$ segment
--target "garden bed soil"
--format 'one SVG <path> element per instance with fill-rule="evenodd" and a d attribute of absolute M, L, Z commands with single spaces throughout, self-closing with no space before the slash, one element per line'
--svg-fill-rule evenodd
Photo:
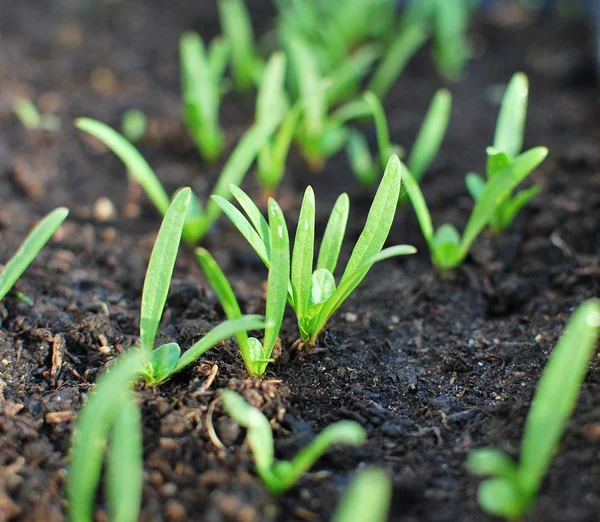
<path fill-rule="evenodd" d="M 448 137 L 423 189 L 436 221 L 463 225 L 471 206 L 462 181 L 467 170 L 484 168 L 484 148 L 492 140 L 500 86 L 518 69 L 531 76 L 531 100 L 525 145 L 547 145 L 551 155 L 532 177 L 544 189 L 504 236 L 480 240 L 466 264 L 444 282 L 434 271 L 411 208 L 399 210 L 389 243 L 415 243 L 419 254 L 377 265 L 364 283 L 334 317 L 313 353 L 286 353 L 262 381 L 246 379 L 234 341 L 224 342 L 190 368 L 156 389 L 140 388 L 144 438 L 144 485 L 141 521 L 328 521 L 354 470 L 367 462 L 383 466 L 394 478 L 392 521 L 492 521 L 476 504 L 477 482 L 464 468 L 470 449 L 492 444 L 517 457 L 522 428 L 539 375 L 571 312 L 584 300 L 600 293 L 600 166 L 598 94 L 588 33 L 577 25 L 560 26 L 548 19 L 507 24 L 505 19 L 478 19 L 472 34 L 476 53 L 461 82 L 451 85 L 455 103 Z M 144 197 L 129 190 L 124 168 L 112 154 L 71 127 L 71 119 L 85 114 L 118 126 L 122 112 L 131 106 L 144 110 L 151 119 L 150 134 L 140 147 L 169 189 L 191 184 L 205 198 L 220 167 L 201 164 L 179 121 L 177 39 L 184 29 L 197 29 L 208 39 L 219 27 L 212 2 L 68 2 L 14 2 L 0 17 L 0 259 L 7 260 L 34 221 L 60 204 L 71 208 L 71 216 L 16 287 L 34 300 L 32 306 L 10 294 L 0 306 L 0 519 L 54 522 L 64 521 L 66 468 L 74 419 L 99 374 L 137 340 L 140 294 L 147 262 L 160 218 Z M 600 360 L 595 358 L 530 522 L 597 522 L 600 509 Z M 368 441 L 361 447 L 333 449 L 290 491 L 278 497 L 268 494 L 255 474 L 243 433 L 222 411 L 218 393 L 226 387 L 239 390 L 272 419 L 278 458 L 289 458 L 329 423 L 346 418 L 357 420 L 368 430 Z M 188 249 L 182 247 L 158 340 L 188 346 L 224 319 L 223 314 Z M 306 183 L 315 186 L 321 231 L 336 195 L 348 190 L 353 203 L 348 238 L 357 238 L 371 199 L 358 188 L 343 155 L 331 160 L 320 174 L 311 174 L 295 153 L 279 197 L 293 223 Z M 419 54 L 385 102 L 394 140 L 410 146 L 432 94 L 443 83 L 433 69 L 428 48 Z M 263 312 L 265 269 L 233 228 L 222 219 L 205 242 L 231 279 L 245 313 Z M 10 114 L 14 95 L 31 95 L 42 109 L 57 112 L 64 124 L 58 133 L 25 131 Z M 228 95 L 221 110 L 230 149 L 251 121 L 253 99 Z M 269 29 L 272 12 L 266 2 L 253 8 L 260 34 Z M 283 346 L 290 347 L 297 333 L 292 316 L 283 324 Z M 244 186 L 258 197 L 252 174 Z M 96 520 L 107 520 L 100 497 Z M 110 197 L 114 210 L 97 200 Z"/>

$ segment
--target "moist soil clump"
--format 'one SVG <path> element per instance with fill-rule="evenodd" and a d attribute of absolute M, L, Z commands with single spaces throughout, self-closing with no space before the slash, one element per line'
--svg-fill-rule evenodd
<path fill-rule="evenodd" d="M 461 82 L 450 86 L 454 96 L 453 118 L 441 153 L 422 186 L 436 223 L 464 225 L 471 205 L 463 182 L 467 170 L 483 170 L 485 147 L 491 142 L 498 106 L 498 87 L 519 69 L 528 73 L 532 88 L 525 146 L 548 145 L 551 156 L 532 176 L 544 189 L 504 236 L 482 238 L 463 267 L 443 281 L 434 271 L 411 208 L 399 209 L 389 242 L 417 245 L 419 254 L 380 264 L 331 321 L 314 351 L 290 352 L 297 334 L 292 316 L 287 316 L 282 333 L 284 352 L 263 381 L 247 380 L 234 341 L 224 342 L 188 369 L 157 388 L 138 387 L 143 412 L 144 468 L 143 521 L 327 521 L 356 468 L 366 462 L 384 466 L 395 480 L 391 521 L 487 521 L 476 500 L 478 480 L 466 473 L 465 460 L 471 448 L 493 445 L 517 457 L 524 422 L 539 375 L 571 312 L 584 300 L 600 293 L 600 161 L 597 94 L 590 40 L 584 28 L 543 19 L 510 26 L 493 19 L 479 19 L 472 34 L 476 52 Z M 219 27 L 213 4 L 130 0 L 120 4 L 16 2 L 0 19 L 0 119 L 3 131 L 0 135 L 0 258 L 4 260 L 15 250 L 34 220 L 61 204 L 69 207 L 72 215 L 16 286 L 33 304 L 9 294 L 0 306 L 0 508 L 4 520 L 59 522 L 66 518 L 66 468 L 74 420 L 99 374 L 137 340 L 141 287 L 160 218 L 144 197 L 128 186 L 124 168 L 113 155 L 72 128 L 72 118 L 86 114 L 118 127 L 124 109 L 140 107 L 150 118 L 149 133 L 139 147 L 170 190 L 188 184 L 205 198 L 222 164 L 203 165 L 179 122 L 177 41 L 183 30 L 196 29 L 208 40 Z M 593 361 L 576 408 L 529 521 L 597 521 L 600 510 L 600 360 Z M 365 427 L 369 436 L 364 446 L 332 449 L 291 491 L 277 497 L 268 494 L 255 474 L 244 433 L 222 410 L 219 398 L 223 388 L 237 389 L 272 420 L 278 458 L 290 458 L 330 422 L 351 418 Z M 158 340 L 189 346 L 225 318 L 189 250 L 182 247 Z M 321 174 L 313 174 L 295 154 L 278 197 L 291 221 L 295 220 L 305 185 L 315 186 L 321 230 L 337 194 L 348 190 L 352 203 L 345 257 L 361 230 L 371 197 L 359 189 L 342 154 L 328 162 Z M 433 92 L 441 85 L 427 48 L 415 58 L 385 102 L 394 141 L 410 146 Z M 246 314 L 263 312 L 265 268 L 224 218 L 205 241 L 228 275 Z M 25 131 L 9 114 L 16 94 L 29 95 L 44 110 L 55 112 L 64 122 L 58 133 Z M 220 114 L 230 151 L 252 119 L 253 99 L 229 94 Z M 258 2 L 252 12 L 259 34 L 270 28 L 273 8 Z M 258 198 L 259 192 L 250 174 L 244 187 Z M 107 519 L 99 497 L 97 520 Z"/>

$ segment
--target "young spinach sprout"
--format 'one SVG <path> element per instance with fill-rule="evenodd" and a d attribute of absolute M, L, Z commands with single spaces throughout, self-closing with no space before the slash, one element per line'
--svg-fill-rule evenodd
<path fill-rule="evenodd" d="M 146 132 L 147 126 L 147 119 L 145 114 L 139 109 L 128 109 L 123 113 L 121 127 L 123 135 L 131 142 L 134 143 L 142 140 Z"/>
<path fill-rule="evenodd" d="M 444 224 L 435 231 L 429 210 L 418 184 L 407 168 L 404 173 L 404 184 L 418 219 L 423 234 L 428 244 L 434 266 L 443 272 L 455 268 L 463 262 L 476 239 L 488 224 L 498 206 L 511 191 L 520 184 L 525 177 L 542 162 L 547 155 L 547 149 L 543 147 L 537 147 L 519 155 L 510 164 L 505 166 L 492 178 L 487 182 L 484 189 L 477 200 L 466 225 L 462 238 L 456 228 L 450 224 Z"/>
<path fill-rule="evenodd" d="M 387 522 L 392 496 L 392 486 L 390 478 L 384 470 L 372 467 L 365 467 L 353 479 L 341 500 L 331 522 Z"/>
<path fill-rule="evenodd" d="M 201 38 L 197 33 L 187 32 L 180 39 L 181 82 L 182 96 L 182 112 L 185 125 L 192 139 L 202 158 L 209 162 L 217 161 L 221 157 L 225 142 L 225 136 L 219 124 L 219 111 L 222 95 L 221 83 L 229 56 L 229 47 L 226 41 L 221 38 L 217 38 L 212 42 L 208 52 Z"/>
<path fill-rule="evenodd" d="M 247 429 L 247 439 L 255 459 L 256 471 L 267 488 L 274 493 L 282 493 L 293 486 L 333 444 L 347 444 L 351 445 L 360 444 L 366 439 L 366 432 L 358 423 L 351 421 L 339 421 L 329 426 L 314 439 L 312 443 L 303 449 L 290 461 L 284 461 L 274 462 L 274 447 L 272 430 L 269 421 L 261 411 L 251 406 L 238 394 L 231 390 L 224 390 L 222 396 L 224 409 L 236 422 Z"/>
<path fill-rule="evenodd" d="M 552 353 L 537 387 L 527 418 L 521 445 L 520 459 L 518 464 L 501 451 L 489 448 L 473 450 L 469 456 L 467 464 L 471 472 L 477 475 L 494 477 L 480 484 L 478 495 L 479 504 L 486 512 L 512 521 L 521 520 L 533 506 L 542 483 L 569 419 L 576 405 L 578 396 L 590 362 L 596 350 L 600 329 L 600 300 L 590 300 L 579 307 L 573 315 Z"/>
<path fill-rule="evenodd" d="M 315 345 L 317 338 L 332 315 L 360 284 L 374 263 L 395 256 L 411 254 L 416 251 L 413 246 L 401 245 L 382 249 L 387 238 L 394 218 L 401 182 L 401 166 L 397 156 L 391 156 L 371 207 L 363 230 L 353 250 L 340 281 L 337 285 L 334 276 L 349 214 L 349 198 L 343 193 L 336 201 L 325 231 L 315 269 L 313 264 L 315 245 L 315 197 L 311 187 L 307 187 L 303 200 L 294 243 L 288 289 L 288 301 L 296 313 L 301 340 L 309 348 Z M 213 196 L 214 200 L 249 243 L 268 268 L 274 263 L 273 254 L 268 247 L 272 234 L 280 234 L 280 229 L 267 222 L 251 199 L 239 187 L 231 186 L 233 195 L 248 216 L 249 220 L 232 204 L 219 196 Z"/>
<path fill-rule="evenodd" d="M 289 251 L 289 242 L 283 213 L 274 200 L 269 201 L 269 227 L 280 232 L 270 236 L 269 249 L 272 261 L 269 271 L 267 289 L 265 314 L 267 322 L 263 342 L 253 337 L 249 337 L 246 331 L 239 332 L 236 337 L 244 363 L 248 373 L 252 377 L 262 377 L 269 363 L 274 361 L 272 354 L 276 345 L 284 314 L 288 289 L 288 280 L 290 268 Z M 216 294 L 229 320 L 234 320 L 241 317 L 241 309 L 229 282 L 216 262 L 209 252 L 201 248 L 196 248 L 197 259 L 206 277 Z"/>
<path fill-rule="evenodd" d="M 278 130 L 264 145 L 259 153 L 257 163 L 257 177 L 266 196 L 274 195 L 284 175 L 286 160 L 301 112 L 301 106 L 297 104 L 290 108 L 285 86 L 286 58 L 283 53 L 278 52 L 273 54 L 268 62 L 261 80 L 256 102 L 256 121 L 260 122 L 273 117 L 274 113 L 279 114 L 282 122 Z"/>
<path fill-rule="evenodd" d="M 247 8 L 243 0 L 218 0 L 218 7 L 221 26 L 226 39 L 231 49 L 231 71 L 234 84 L 239 91 L 244 92 L 251 90 L 258 82 L 265 64 L 258 53 L 251 21 Z"/>
<path fill-rule="evenodd" d="M 524 73 L 516 73 L 509 82 L 502 103 L 497 122 L 493 146 L 487 149 L 488 158 L 487 162 L 487 183 L 505 167 L 511 164 L 520 153 L 522 148 L 528 101 L 528 79 Z M 541 187 L 535 185 L 514 195 L 511 190 L 498 205 L 489 223 L 492 233 L 499 234 L 511 225 L 519 211 L 531 201 L 541 191 Z M 471 172 L 466 175 L 467 188 L 475 201 L 480 197 L 486 185 L 486 181 L 478 174 Z"/>
<path fill-rule="evenodd" d="M 88 118 L 80 118 L 75 121 L 77 127 L 98 139 L 114 152 L 126 166 L 131 177 L 141 186 L 160 213 L 164 215 L 169 207 L 170 199 L 155 173 L 137 149 L 119 133 L 104 123 Z M 241 183 L 260 150 L 280 123 L 276 114 L 272 117 L 264 119 L 250 128 L 241 139 L 225 164 L 212 193 L 225 198 L 230 198 L 229 184 L 237 185 Z M 195 245 L 205 237 L 221 213 L 219 206 L 210 199 L 204 209 L 197 196 L 193 195 L 183 231 L 183 237 L 187 244 Z"/>
<path fill-rule="evenodd" d="M 66 218 L 69 212 L 67 208 L 61 207 L 56 209 L 49 214 L 39 223 L 34 227 L 11 259 L 9 260 L 0 273 L 0 300 L 2 300 L 11 289 L 15 283 L 33 261 L 41 250 L 54 234 Z"/>
<path fill-rule="evenodd" d="M 369 150 L 367 142 L 363 135 L 358 131 L 354 131 L 350 136 L 347 149 L 351 167 L 359 181 L 364 185 L 368 187 L 375 183 L 381 168 L 385 168 L 385 164 L 392 153 L 398 153 L 402 147 L 392 144 L 388 125 L 384 109 L 376 95 L 367 91 L 363 96 L 366 112 L 372 116 L 375 124 L 378 148 L 378 160 L 373 159 Z M 408 166 L 415 179 L 420 181 L 438 153 L 445 135 L 449 123 L 452 104 L 452 98 L 450 92 L 446 89 L 440 89 L 435 93 L 419 131 L 408 158 Z M 362 116 L 361 112 L 357 106 L 355 116 Z"/>
<path fill-rule="evenodd" d="M 176 343 L 164 344 L 154 350 L 156 337 L 166 301 L 185 219 L 191 200 L 191 189 L 185 188 L 178 193 L 166 212 L 151 255 L 143 288 L 140 321 L 140 344 L 124 354 L 111 366 L 109 371 L 100 377 L 88 402 L 82 409 L 75 430 L 68 476 L 67 490 L 71 522 L 92 522 L 93 508 L 105 454 L 108 449 L 106 472 L 106 495 L 111 521 L 129 522 L 137 519 L 140 505 L 142 481 L 142 442 L 140 412 L 132 388 L 141 376 L 151 385 L 158 384 L 184 368 L 218 343 L 243 331 L 264 328 L 265 322 L 261 316 L 240 316 L 222 323 L 209 332 L 182 355 Z"/>
<path fill-rule="evenodd" d="M 37 129 L 49 131 L 56 131 L 60 129 L 61 121 L 59 117 L 53 114 L 43 113 L 45 114 L 40 113 L 38 109 L 34 103 L 28 99 L 23 97 L 19 97 L 14 101 L 13 108 L 13 112 L 23 126 L 29 129 Z"/>

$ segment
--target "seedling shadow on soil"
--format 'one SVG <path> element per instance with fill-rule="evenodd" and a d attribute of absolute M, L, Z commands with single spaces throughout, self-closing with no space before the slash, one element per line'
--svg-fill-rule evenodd
<path fill-rule="evenodd" d="M 157 390 L 140 388 L 144 447 L 143 520 L 327 521 L 356 467 L 363 462 L 379 464 L 394 474 L 392 521 L 491 521 L 476 504 L 477 479 L 467 473 L 464 460 L 472 447 L 496 446 L 515 456 L 532 394 L 549 352 L 575 306 L 600 292 L 600 154 L 597 148 L 597 87 L 585 74 L 593 69 L 585 33 L 575 26 L 565 30 L 545 21 L 521 28 L 479 22 L 474 31 L 483 53 L 469 64 L 464 81 L 452 86 L 455 111 L 441 152 L 424 184 L 435 221 L 463 224 L 470 205 L 463 181 L 465 172 L 477 165 L 492 137 L 497 106 L 490 102 L 490 86 L 504 82 L 517 70 L 527 71 L 532 86 L 525 145 L 547 145 L 552 154 L 532 177 L 544 189 L 500 240 L 480 239 L 466 264 L 444 283 L 435 274 L 411 209 L 399 210 L 389 242 L 417 245 L 419 254 L 377 267 L 332 320 L 311 354 L 286 353 L 262 381 L 246 379 L 235 342 L 226 342 Z M 68 123 L 52 134 L 32 134 L 12 121 L 0 137 L 1 259 L 15 250 L 34 219 L 61 205 L 69 205 L 72 215 L 15 287 L 35 300 L 32 306 L 9 295 L 0 306 L 0 510 L 8 520 L 62 521 L 65 516 L 65 472 L 74 418 L 100 371 L 137 340 L 139 301 L 146 266 L 160 218 L 146 200 L 128 192 L 123 168 L 113 156 L 94 149 Z M 201 165 L 179 122 L 177 39 L 190 27 L 209 37 L 215 32 L 216 12 L 202 2 L 166 13 L 162 2 L 130 0 L 66 19 L 58 3 L 41 11 L 26 3 L 15 4 L 0 20 L 3 43 L 0 84 L 14 85 L 15 80 L 51 101 L 58 94 L 57 111 L 65 123 L 85 113 L 117 126 L 124 109 L 139 105 L 149 116 L 150 135 L 139 145 L 169 189 L 189 184 L 204 197 L 220 168 Z M 599 425 L 600 375 L 597 357 L 592 364 L 577 407 L 529 521 L 594 521 L 600 509 Z M 329 423 L 346 418 L 359 422 L 369 433 L 365 445 L 333 449 L 293 489 L 277 498 L 269 495 L 257 477 L 242 431 L 222 410 L 217 390 L 234 388 L 273 420 L 277 458 L 289 459 Z M 190 251 L 181 252 L 158 341 L 189 345 L 225 318 Z M 287 215 L 297 215 L 304 187 L 310 182 L 320 196 L 316 228 L 322 230 L 335 197 L 346 189 L 360 218 L 349 222 L 348 239 L 357 239 L 372 196 L 362 194 L 343 157 L 333 158 L 319 176 L 310 173 L 295 152 L 278 199 Z M 230 278 L 245 314 L 262 313 L 265 271 L 238 233 L 222 219 L 206 244 Z M 426 50 L 412 64 L 385 101 L 394 136 L 414 136 L 439 81 Z M 221 121 L 226 131 L 226 156 L 251 119 L 253 100 L 230 96 L 223 103 Z M 111 56 L 112 81 L 89 83 L 100 56 Z M 97 212 L 97 201 L 110 196 L 123 219 Z M 288 347 L 298 334 L 289 315 L 281 332 Z M 269 10 L 256 9 L 259 32 L 268 27 Z"/>

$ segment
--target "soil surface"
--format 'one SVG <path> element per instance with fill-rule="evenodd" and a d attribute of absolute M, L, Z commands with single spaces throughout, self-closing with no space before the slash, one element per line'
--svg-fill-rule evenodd
<path fill-rule="evenodd" d="M 598 95 L 589 36 L 583 27 L 543 20 L 479 19 L 472 34 L 476 52 L 461 82 L 450 86 L 454 96 L 453 118 L 442 151 L 423 186 L 437 224 L 448 221 L 463 227 L 471 207 L 463 182 L 466 171 L 484 169 L 486 147 L 492 140 L 501 86 L 519 69 L 532 80 L 526 146 L 547 145 L 551 156 L 532 176 L 544 189 L 507 233 L 497 238 L 483 237 L 464 266 L 444 282 L 435 274 L 411 208 L 399 210 L 389 244 L 408 243 L 419 247 L 418 255 L 380 264 L 331 321 L 315 351 L 307 355 L 287 353 L 262 382 L 247 380 L 234 341 L 224 342 L 195 365 L 156 389 L 138 389 L 143 411 L 145 475 L 141 521 L 328 521 L 354 470 L 369 462 L 385 467 L 394 478 L 393 522 L 489 521 L 476 502 L 477 480 L 464 469 L 470 449 L 492 444 L 517 457 L 522 429 L 537 379 L 571 312 L 584 300 L 600 293 L 600 164 Z M 11 293 L 0 306 L 0 520 L 57 522 L 66 519 L 66 467 L 74 419 L 100 372 L 137 340 L 140 297 L 146 265 L 160 219 L 145 197 L 128 188 L 125 169 L 111 153 L 73 128 L 71 119 L 87 114 L 119 127 L 123 111 L 136 106 L 151 117 L 149 134 L 139 146 L 169 190 L 188 184 L 206 198 L 221 166 L 202 164 L 179 122 L 177 40 L 184 29 L 196 29 L 208 40 L 219 30 L 213 2 L 128 0 L 123 2 L 15 1 L 0 17 L 0 260 L 6 261 L 35 221 L 59 204 L 69 206 L 72 215 L 15 287 L 34 301 L 28 304 Z M 600 510 L 600 359 L 594 359 L 577 406 L 529 521 L 597 521 Z M 227 387 L 239 390 L 273 420 L 278 458 L 288 458 L 329 423 L 346 417 L 360 422 L 370 434 L 363 447 L 333 449 L 290 491 L 278 497 L 268 494 L 255 474 L 244 434 L 222 411 L 218 393 Z M 158 341 L 189 346 L 225 317 L 188 249 L 182 247 Z M 295 152 L 279 198 L 293 225 L 304 187 L 312 183 L 318 197 L 320 229 L 337 194 L 348 191 L 354 204 L 344 256 L 361 230 L 370 200 L 351 175 L 344 154 L 331 160 L 321 174 L 312 174 Z M 442 85 L 426 48 L 413 62 L 385 101 L 394 141 L 410 146 L 433 92 Z M 263 312 L 265 269 L 233 228 L 222 219 L 205 242 L 229 275 L 245 313 Z M 42 109 L 63 119 L 60 132 L 26 131 L 10 113 L 15 95 L 30 95 Z M 254 100 L 230 93 L 221 109 L 230 150 L 251 121 Z M 272 7 L 256 1 L 253 12 L 260 35 L 271 28 Z M 297 337 L 293 317 L 287 316 L 282 335 L 286 349 Z M 244 186 L 259 197 L 252 173 Z M 107 520 L 99 497 L 97 520 Z"/>

